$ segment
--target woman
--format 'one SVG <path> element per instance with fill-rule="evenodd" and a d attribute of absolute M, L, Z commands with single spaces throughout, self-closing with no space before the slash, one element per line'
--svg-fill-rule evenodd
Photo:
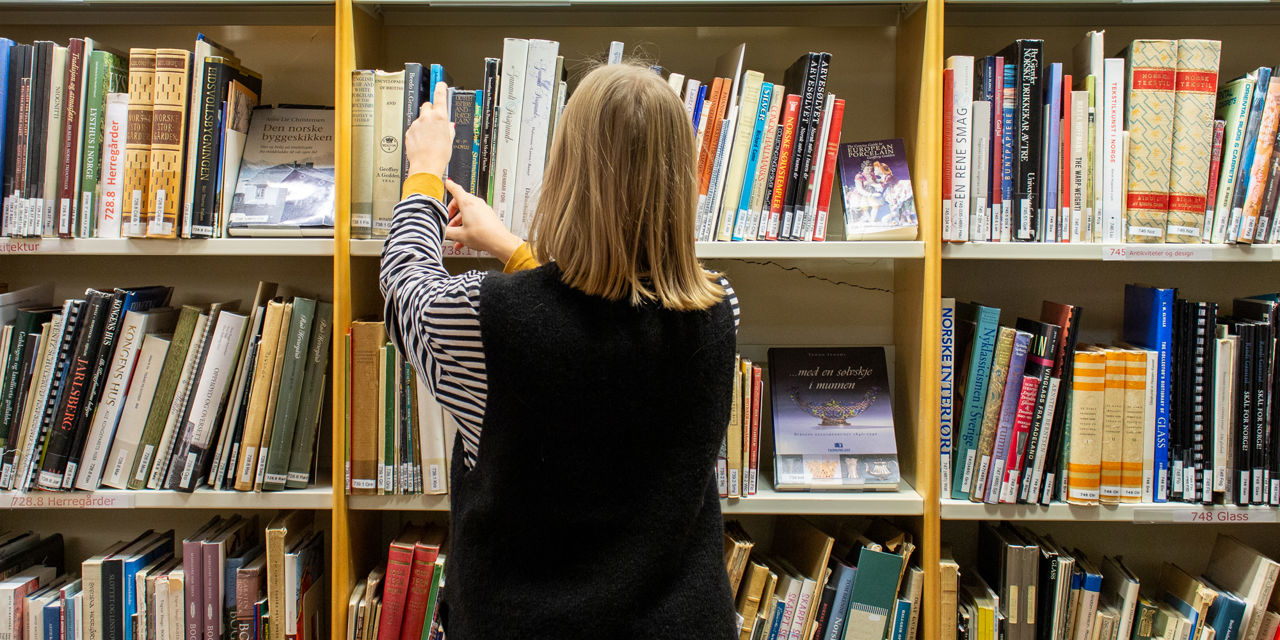
<path fill-rule="evenodd" d="M 443 83 L 404 137 L 409 172 L 382 258 L 380 278 L 389 335 L 460 423 L 451 472 L 451 535 L 444 624 L 449 640 L 686 638 L 703 640 L 735 638 L 733 606 L 722 557 L 722 522 L 713 465 L 729 418 L 738 308 L 728 281 L 701 268 L 694 253 L 694 212 L 698 191 L 692 126 L 680 101 L 660 77 L 640 67 L 611 64 L 586 76 L 559 120 L 527 245 L 511 234 L 484 201 L 441 179 L 450 157 L 453 136 Z M 440 262 L 443 239 L 488 252 L 506 263 L 505 274 L 473 271 L 450 277 Z M 454 198 L 447 210 L 440 203 L 445 187 Z"/>

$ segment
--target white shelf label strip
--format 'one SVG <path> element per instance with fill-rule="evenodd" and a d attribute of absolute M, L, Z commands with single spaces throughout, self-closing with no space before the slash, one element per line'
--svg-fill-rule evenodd
<path fill-rule="evenodd" d="M 1130 245 L 1107 245 L 1102 247 L 1102 260 L 1107 261 L 1206 261 L 1212 259 L 1212 247 L 1201 245 L 1162 245 L 1158 244 L 1146 245 L 1128 244 Z"/>
<path fill-rule="evenodd" d="M 1248 509 L 1183 509 L 1150 508 L 1146 509 L 1134 509 L 1133 514 L 1133 521 L 1137 523 L 1189 523 L 1217 525 L 1222 524 L 1271 523 L 1277 522 L 1280 510 L 1272 508 Z"/>

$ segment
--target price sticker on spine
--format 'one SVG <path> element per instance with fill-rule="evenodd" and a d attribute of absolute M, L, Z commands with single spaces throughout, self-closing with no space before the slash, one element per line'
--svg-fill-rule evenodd
<path fill-rule="evenodd" d="M 12 493 L 0 495 L 0 509 L 124 509 L 133 508 L 135 504 L 134 496 L 130 494 L 98 494 L 90 493 L 82 494 L 49 492 L 51 493 Z"/>

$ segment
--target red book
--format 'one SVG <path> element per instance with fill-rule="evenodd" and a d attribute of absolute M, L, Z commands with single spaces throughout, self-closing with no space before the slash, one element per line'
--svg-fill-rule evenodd
<path fill-rule="evenodd" d="M 400 636 L 409 584 L 415 544 L 421 533 L 417 528 L 411 526 L 406 528 L 389 546 L 384 585 L 381 614 L 378 627 L 377 640 L 398 640 Z"/>
<path fill-rule="evenodd" d="M 758 365 L 753 365 L 752 372 L 752 395 L 753 401 L 751 425 L 751 442 L 749 460 L 749 488 L 748 495 L 753 495 L 757 492 L 759 460 L 761 401 L 763 388 L 762 379 L 762 367 Z"/>
<path fill-rule="evenodd" d="M 773 197 L 770 203 L 769 222 L 766 240 L 777 240 L 786 192 L 787 182 L 790 172 L 789 167 L 792 161 L 797 124 L 799 116 L 801 97 L 795 94 L 788 94 L 785 99 L 782 117 L 783 128 L 776 173 L 774 179 Z"/>
<path fill-rule="evenodd" d="M 716 150 L 729 97 L 729 86 L 733 81 L 720 78 L 715 78 L 707 97 L 710 110 L 703 139 L 703 145 L 699 159 L 699 195 L 707 194 L 714 165 Z"/>
<path fill-rule="evenodd" d="M 1073 229 L 1073 215 L 1071 209 L 1071 144 L 1071 98 L 1072 78 L 1071 74 L 1063 74 L 1063 80 L 1060 137 L 1060 150 L 1059 165 L 1061 172 L 1059 191 L 1060 201 L 1059 209 L 1061 213 L 1059 228 L 1059 242 L 1070 242 Z"/>
<path fill-rule="evenodd" d="M 421 638 L 424 625 L 428 623 L 426 616 L 435 565 L 444 537 L 444 529 L 432 527 L 415 543 L 405 613 L 399 636 L 399 640 L 417 640 Z"/>
<path fill-rule="evenodd" d="M 1029 435 L 1030 427 L 1035 411 L 1039 386 L 1039 378 L 1031 376 L 1024 376 L 1019 396 L 1013 429 L 1006 462 L 1003 481 L 1001 487 L 990 487 L 989 491 L 997 491 L 997 495 L 1004 494 L 1000 502 L 1016 502 L 1022 457 Z M 1007 499 L 1010 492 L 1001 489 L 1012 484 L 1012 500 Z"/>
<path fill-rule="evenodd" d="M 1213 141 L 1211 149 L 1209 175 L 1206 193 L 1206 210 L 1202 240 L 1208 242 L 1212 225 L 1214 204 L 1216 200 L 1216 194 L 1218 185 L 1223 143 L 1225 121 L 1215 119 Z"/>
<path fill-rule="evenodd" d="M 950 227 L 950 214 L 952 194 L 952 168 L 953 128 L 952 116 L 953 106 L 953 77 L 954 73 L 952 69 L 945 69 L 943 73 L 943 104 L 942 161 L 941 192 L 943 205 L 941 218 L 943 222 L 942 235 L 942 241 L 949 241 L 953 239 Z"/>
<path fill-rule="evenodd" d="M 85 60 L 84 56 L 85 42 L 83 38 L 71 38 L 68 43 L 66 81 L 63 104 L 63 131 L 57 133 L 61 139 L 61 163 L 59 168 L 57 232 L 59 237 L 70 238 L 77 229 L 74 213 L 77 202 L 75 195 L 78 166 L 77 153 L 79 146 L 80 103 L 82 95 Z"/>
<path fill-rule="evenodd" d="M 812 239 L 816 241 L 825 241 L 830 203 L 836 165 L 845 104 L 844 99 L 836 99 L 833 104 L 832 115 L 823 162 L 823 169 L 819 186 L 819 194 L 814 235 Z"/>

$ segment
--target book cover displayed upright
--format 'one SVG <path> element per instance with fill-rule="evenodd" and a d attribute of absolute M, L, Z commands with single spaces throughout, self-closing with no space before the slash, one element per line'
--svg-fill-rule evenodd
<path fill-rule="evenodd" d="M 839 348 L 771 348 L 769 353 L 775 450 L 775 487 L 780 490 L 863 489 L 868 490 L 893 490 L 898 487 L 899 475 L 886 356 L 884 347 L 843 347 Z"/>
<path fill-rule="evenodd" d="M 908 161 L 902 139 L 840 143 L 838 161 L 845 215 L 845 239 L 850 241 L 871 239 L 894 240 L 907 240 L 915 238 L 918 224 Z"/>
<path fill-rule="evenodd" d="M 254 110 L 243 158 L 227 224 L 230 236 L 332 236 L 334 220 L 334 111 L 329 108 L 302 108 L 260 107 Z"/>

